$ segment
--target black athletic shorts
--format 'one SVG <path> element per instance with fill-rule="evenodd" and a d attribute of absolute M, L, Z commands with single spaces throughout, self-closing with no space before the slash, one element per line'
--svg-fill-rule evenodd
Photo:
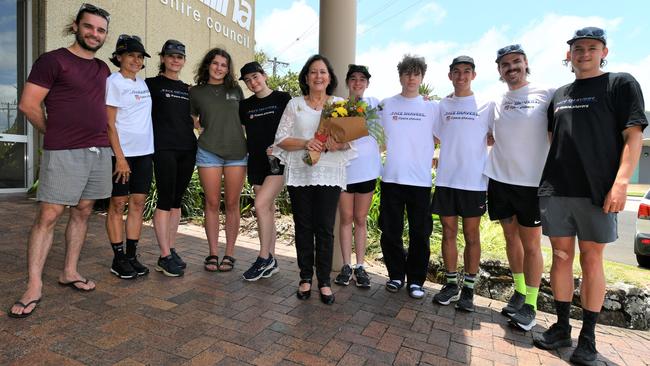
<path fill-rule="evenodd" d="M 538 188 L 534 187 L 522 186 L 509 184 L 490 179 L 488 186 L 488 212 L 491 220 L 500 220 L 515 216 L 520 225 L 528 227 L 537 227 L 541 226 L 541 222 L 539 204 L 539 200 L 537 194 Z"/>
<path fill-rule="evenodd" d="M 279 172 L 275 174 L 271 172 L 268 156 L 264 155 L 261 157 L 250 154 L 249 156 L 247 168 L 247 177 L 249 184 L 256 185 L 262 185 L 266 177 L 272 175 L 284 175 L 284 165 L 278 163 L 280 168 Z"/>
<path fill-rule="evenodd" d="M 486 211 L 486 191 L 474 191 L 464 190 L 439 186 L 435 188 L 430 207 L 430 212 L 442 216 L 459 216 L 465 218 L 482 216 Z"/>
<path fill-rule="evenodd" d="M 129 179 L 126 183 L 119 182 L 115 182 L 115 176 L 112 176 L 113 187 L 111 197 L 125 196 L 132 194 L 148 194 L 150 190 L 152 179 L 153 169 L 152 158 L 152 154 L 143 156 L 127 157 L 126 159 L 129 165 L 131 172 Z M 112 158 L 112 165 L 113 173 L 115 170 L 116 160 L 114 156 Z"/>
<path fill-rule="evenodd" d="M 367 193 L 374 192 L 376 184 L 376 179 L 372 179 L 372 180 L 350 184 L 347 185 L 344 191 L 346 193 L 360 193 L 362 194 Z"/>

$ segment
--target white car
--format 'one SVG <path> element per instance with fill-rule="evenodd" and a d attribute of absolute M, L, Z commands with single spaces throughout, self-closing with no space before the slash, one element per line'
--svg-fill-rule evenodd
<path fill-rule="evenodd" d="M 639 205 L 636 223 L 636 232 L 634 250 L 639 266 L 643 267 L 650 268 L 650 189 L 644 196 Z"/>

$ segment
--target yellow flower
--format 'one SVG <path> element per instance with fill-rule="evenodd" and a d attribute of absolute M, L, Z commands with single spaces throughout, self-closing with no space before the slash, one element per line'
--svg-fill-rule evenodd
<path fill-rule="evenodd" d="M 331 116 L 334 118 L 337 118 L 338 117 L 338 113 L 335 111 L 336 112 L 332 112 Z"/>
<path fill-rule="evenodd" d="M 340 116 L 344 117 L 348 115 L 347 110 L 343 107 L 337 107 L 336 109 L 335 107 L 335 112 L 337 112 Z"/>

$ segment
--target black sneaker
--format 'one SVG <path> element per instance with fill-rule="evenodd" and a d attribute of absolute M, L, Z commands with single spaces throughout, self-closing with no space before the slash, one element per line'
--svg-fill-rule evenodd
<path fill-rule="evenodd" d="M 356 286 L 362 288 L 369 288 L 371 287 L 370 278 L 365 269 L 363 266 L 357 266 L 354 270 L 354 274 Z"/>
<path fill-rule="evenodd" d="M 533 342 L 536 347 L 547 350 L 554 350 L 561 347 L 569 347 L 572 345 L 571 336 L 571 325 L 566 329 L 555 322 L 549 329 L 542 333 L 538 335 L 533 334 Z"/>
<path fill-rule="evenodd" d="M 536 324 L 536 312 L 533 306 L 529 304 L 524 304 L 518 312 L 512 315 L 510 322 L 511 325 L 522 330 L 526 331 L 530 331 Z"/>
<path fill-rule="evenodd" d="M 345 286 L 349 285 L 353 272 L 351 267 L 347 264 L 345 264 L 341 269 L 340 273 L 337 276 L 334 281 L 337 285 Z"/>
<path fill-rule="evenodd" d="M 175 248 L 171 248 L 170 251 L 173 259 L 182 270 L 186 269 L 187 265 L 176 252 Z"/>
<path fill-rule="evenodd" d="M 460 293 L 460 297 L 455 306 L 456 309 L 468 312 L 473 312 L 474 310 L 473 298 L 474 294 L 473 289 L 469 288 L 470 287 L 463 286 Z"/>
<path fill-rule="evenodd" d="M 511 317 L 520 310 L 525 302 L 525 296 L 517 291 L 514 291 L 506 306 L 501 309 L 501 314 L 507 317 Z"/>
<path fill-rule="evenodd" d="M 131 258 L 127 258 L 130 264 L 137 273 L 138 276 L 143 276 L 148 275 L 149 271 L 148 267 L 139 262 L 139 261 L 136 255 L 135 257 Z"/>
<path fill-rule="evenodd" d="M 274 259 L 270 256 L 266 259 L 259 257 L 258 256 L 256 260 L 247 271 L 245 271 L 243 275 L 243 279 L 247 281 L 255 281 L 261 278 L 267 269 L 272 268 Z"/>
<path fill-rule="evenodd" d="M 127 258 L 122 254 L 114 257 L 113 260 L 112 265 L 110 270 L 113 274 L 122 279 L 131 279 L 135 278 L 139 275 L 132 266 Z"/>
<path fill-rule="evenodd" d="M 183 275 L 184 273 L 183 269 L 178 265 L 171 254 L 165 257 L 159 257 L 155 270 L 161 272 L 166 276 L 173 277 L 178 277 Z"/>
<path fill-rule="evenodd" d="M 440 292 L 434 295 L 433 301 L 441 305 L 449 305 L 453 301 L 457 301 L 459 298 L 459 293 L 460 291 L 458 285 L 453 283 L 449 283 L 444 285 Z"/>
<path fill-rule="evenodd" d="M 274 258 L 272 254 L 269 254 L 269 257 L 273 259 L 273 265 L 265 270 L 262 275 L 263 278 L 269 278 L 274 274 L 278 272 L 279 272 L 278 261 Z"/>
<path fill-rule="evenodd" d="M 570 362 L 571 362 L 577 365 L 596 365 L 596 361 L 598 353 L 595 346 L 595 341 L 584 336 L 580 335 L 578 339 L 578 344 L 570 358 Z"/>

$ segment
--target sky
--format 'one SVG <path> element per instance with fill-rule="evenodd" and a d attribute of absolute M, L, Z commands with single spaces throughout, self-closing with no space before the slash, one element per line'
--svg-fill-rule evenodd
<path fill-rule="evenodd" d="M 500 81 L 495 62 L 497 49 L 509 44 L 520 43 L 526 52 L 531 70 L 529 81 L 545 87 L 558 87 L 574 80 L 574 75 L 562 63 L 568 49 L 567 40 L 571 38 L 575 30 L 587 26 L 597 26 L 606 30 L 609 50 L 605 71 L 630 73 L 641 83 L 647 110 L 650 100 L 650 0 L 588 1 L 544 0 L 534 1 L 492 1 L 470 0 L 461 1 L 441 0 L 357 0 L 356 63 L 367 65 L 372 76 L 365 96 L 374 96 L 381 99 L 399 93 L 400 89 L 396 65 L 405 53 L 424 56 L 429 67 L 423 81 L 433 87 L 435 95 L 444 96 L 454 91 L 447 75 L 451 61 L 457 55 L 469 55 L 475 59 L 477 76 L 472 85 L 476 95 L 497 96 L 507 89 Z M 289 70 L 298 72 L 309 56 L 318 52 L 318 0 L 257 0 L 255 7 L 255 28 L 256 50 L 263 50 L 269 57 L 290 63 L 288 67 L 280 68 L 280 73 Z"/>

